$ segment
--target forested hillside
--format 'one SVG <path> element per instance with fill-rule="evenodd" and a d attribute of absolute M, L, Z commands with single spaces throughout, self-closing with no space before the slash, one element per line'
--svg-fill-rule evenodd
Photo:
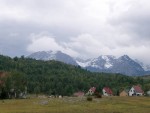
<path fill-rule="evenodd" d="M 53 61 L 44 61 L 36 60 L 28 58 L 24 58 L 23 56 L 20 58 L 14 57 L 16 58 L 12 58 L 5 56 L 0 55 L 0 71 L 9 73 L 11 79 L 12 76 L 14 78 L 12 79 L 6 80 L 5 84 L 9 84 L 2 87 L 7 87 L 6 90 L 8 90 L 11 88 L 22 88 L 23 86 L 27 86 L 29 94 L 30 93 L 40 93 L 51 94 L 72 95 L 74 92 L 79 91 L 85 91 L 85 92 L 91 87 L 97 87 L 97 89 L 100 93 L 104 86 L 109 86 L 114 92 L 114 94 L 116 94 L 120 91 L 125 88 L 131 87 L 132 85 L 141 84 L 144 89 L 145 90 L 149 90 L 150 86 L 150 80 L 146 80 L 146 82 L 143 78 L 137 77 L 131 77 L 119 74 L 99 73 L 93 73 L 86 70 L 82 69 L 78 66 L 68 65 L 61 62 Z"/>

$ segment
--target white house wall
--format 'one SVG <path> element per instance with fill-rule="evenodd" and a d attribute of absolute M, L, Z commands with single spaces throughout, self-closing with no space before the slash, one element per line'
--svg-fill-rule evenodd
<path fill-rule="evenodd" d="M 95 93 L 90 89 L 88 92 L 89 95 L 93 95 Z"/>
<path fill-rule="evenodd" d="M 133 87 L 132 87 L 129 92 L 129 96 L 133 96 L 135 93 L 135 91 Z"/>
<path fill-rule="evenodd" d="M 103 95 L 105 96 L 109 96 L 103 88 L 102 92 L 103 90 Z"/>

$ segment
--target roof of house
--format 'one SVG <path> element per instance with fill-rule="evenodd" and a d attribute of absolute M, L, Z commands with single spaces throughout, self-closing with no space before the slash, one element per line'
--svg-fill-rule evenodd
<path fill-rule="evenodd" d="M 94 93 L 96 91 L 96 87 L 92 87 L 88 90 L 92 90 Z"/>
<path fill-rule="evenodd" d="M 74 96 L 84 96 L 84 92 L 80 91 L 75 93 L 74 92 Z"/>
<path fill-rule="evenodd" d="M 106 90 L 104 91 L 108 94 L 113 94 L 112 90 L 108 87 L 104 87 L 103 90 Z"/>
<path fill-rule="evenodd" d="M 144 93 L 144 92 L 141 88 L 141 87 L 137 85 L 138 86 L 133 86 L 134 89 L 136 93 Z"/>

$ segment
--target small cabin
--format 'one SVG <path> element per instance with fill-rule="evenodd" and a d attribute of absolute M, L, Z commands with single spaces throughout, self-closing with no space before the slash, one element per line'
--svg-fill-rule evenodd
<path fill-rule="evenodd" d="M 119 96 L 128 96 L 129 94 L 128 95 L 129 90 L 122 90 L 124 91 L 120 92 Z"/>

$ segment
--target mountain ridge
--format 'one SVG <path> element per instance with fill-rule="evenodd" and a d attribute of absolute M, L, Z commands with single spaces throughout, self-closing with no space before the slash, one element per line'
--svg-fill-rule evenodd
<path fill-rule="evenodd" d="M 136 60 L 131 59 L 128 55 L 124 55 L 119 57 L 118 58 L 112 55 L 100 55 L 99 57 L 95 58 L 88 59 L 74 58 L 60 51 L 41 51 L 33 53 L 30 55 L 26 57 L 32 58 L 38 60 L 46 60 L 44 61 L 50 60 L 54 60 L 63 62 L 67 64 L 76 65 L 78 65 L 85 69 L 86 69 L 93 72 L 98 72 L 115 73 L 120 73 L 125 75 L 134 76 L 145 75 L 150 74 L 150 70 L 144 70 L 143 66 L 138 62 L 136 62 Z"/>

